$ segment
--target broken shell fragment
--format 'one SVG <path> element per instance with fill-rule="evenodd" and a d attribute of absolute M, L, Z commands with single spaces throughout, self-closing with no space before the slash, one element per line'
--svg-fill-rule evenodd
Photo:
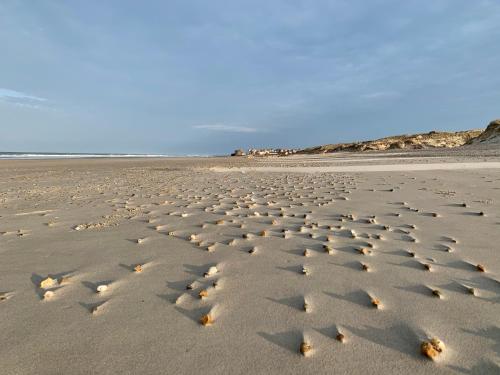
<path fill-rule="evenodd" d="M 138 264 L 134 266 L 133 270 L 135 273 L 139 273 L 143 271 L 142 265 L 140 264 Z"/>
<path fill-rule="evenodd" d="M 305 266 L 303 266 L 302 269 L 302 274 L 307 275 L 309 274 L 309 269 Z"/>
<path fill-rule="evenodd" d="M 439 298 L 443 297 L 442 296 L 441 292 L 437 289 L 433 289 L 435 290 L 432 290 L 432 294 L 437 297 Z"/>
<path fill-rule="evenodd" d="M 205 297 L 208 297 L 208 291 L 204 289 L 205 290 L 201 290 L 198 295 L 199 295 L 199 298 L 202 299 Z"/>
<path fill-rule="evenodd" d="M 479 264 L 478 265 L 477 263 L 476 268 L 479 272 L 485 272 L 485 267 L 483 265 Z"/>
<path fill-rule="evenodd" d="M 5 301 L 7 300 L 13 296 L 13 293 L 11 292 L 0 292 L 0 303 L 1 301 Z"/>
<path fill-rule="evenodd" d="M 371 301 L 372 306 L 378 309 L 379 307 L 380 309 L 381 304 L 380 300 L 376 298 L 372 298 Z"/>
<path fill-rule="evenodd" d="M 217 267 L 216 266 L 212 266 L 207 270 L 208 271 L 204 273 L 204 277 L 209 277 L 215 275 L 218 271 Z"/>
<path fill-rule="evenodd" d="M 56 280 L 51 278 L 52 277 L 47 277 L 47 278 L 41 281 L 40 284 L 40 288 L 47 288 L 51 287 L 56 284 Z"/>
<path fill-rule="evenodd" d="M 333 249 L 332 247 L 328 245 L 324 245 L 323 248 L 325 252 L 331 255 L 332 253 L 333 255 Z"/>
<path fill-rule="evenodd" d="M 214 321 L 212 317 L 208 314 L 204 315 L 200 318 L 200 324 L 204 325 L 202 326 L 207 326 L 212 325 Z"/>
<path fill-rule="evenodd" d="M 357 249 L 358 252 L 363 255 L 367 255 L 371 254 L 371 251 L 369 249 L 362 247 Z"/>
<path fill-rule="evenodd" d="M 444 344 L 438 339 L 434 338 L 429 341 L 426 341 L 422 342 L 421 347 L 421 354 L 433 360 L 440 354 L 444 351 L 445 347 Z"/>
<path fill-rule="evenodd" d="M 303 252 L 303 256 L 305 257 L 309 257 L 311 254 L 309 250 L 307 249 L 306 248 Z"/>
<path fill-rule="evenodd" d="M 45 291 L 43 295 L 43 299 L 48 299 L 52 298 L 55 294 L 54 292 L 49 290 L 50 291 Z"/>
<path fill-rule="evenodd" d="M 345 343 L 345 335 L 341 333 L 338 333 L 336 336 L 336 340 L 343 343 L 344 341 Z"/>
<path fill-rule="evenodd" d="M 362 270 L 368 272 L 369 270 L 369 266 L 366 264 L 362 264 Z"/>
<path fill-rule="evenodd" d="M 304 356 L 306 356 L 310 354 L 312 350 L 312 346 L 308 343 L 306 342 L 302 342 L 300 346 L 300 353 Z"/>

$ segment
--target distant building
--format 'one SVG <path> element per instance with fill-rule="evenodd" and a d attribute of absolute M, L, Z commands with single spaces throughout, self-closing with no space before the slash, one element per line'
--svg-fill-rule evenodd
<path fill-rule="evenodd" d="M 244 151 L 241 149 L 237 149 L 230 155 L 233 156 L 244 156 L 246 155 Z"/>

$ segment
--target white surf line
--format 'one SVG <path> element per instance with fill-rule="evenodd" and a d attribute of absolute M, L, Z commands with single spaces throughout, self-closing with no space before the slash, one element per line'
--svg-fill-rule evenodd
<path fill-rule="evenodd" d="M 344 166 L 300 167 L 241 167 L 227 168 L 217 167 L 211 168 L 212 171 L 219 172 L 239 172 L 243 173 L 250 172 L 283 172 L 312 173 L 335 172 L 372 172 L 409 171 L 453 170 L 489 169 L 496 169 L 500 168 L 500 162 L 461 162 L 459 163 L 440 163 L 418 164 L 398 164 L 376 165 L 360 165 Z"/>

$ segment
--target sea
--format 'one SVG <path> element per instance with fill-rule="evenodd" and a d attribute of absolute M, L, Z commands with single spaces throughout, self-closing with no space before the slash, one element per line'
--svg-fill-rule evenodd
<path fill-rule="evenodd" d="M 109 153 L 61 153 L 39 152 L 0 152 L 0 159 L 63 159 L 86 158 L 152 158 L 175 157 L 175 155 L 155 154 L 131 154 Z M 201 155 L 185 155 L 188 156 L 203 156 Z"/>

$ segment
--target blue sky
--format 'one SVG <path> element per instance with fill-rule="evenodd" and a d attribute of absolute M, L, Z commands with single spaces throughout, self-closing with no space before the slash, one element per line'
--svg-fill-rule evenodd
<path fill-rule="evenodd" d="M 127 0 L 45 1 L 1 0 L 0 5 L 0 151 L 124 152 L 183 154 L 223 154 L 237 148 L 276 146 L 297 147 L 374 138 L 388 135 L 434 130 L 456 130 L 485 127 L 490 120 L 500 117 L 500 0 L 335 0 L 211 1 L 201 0 L 135 1 Z"/>

